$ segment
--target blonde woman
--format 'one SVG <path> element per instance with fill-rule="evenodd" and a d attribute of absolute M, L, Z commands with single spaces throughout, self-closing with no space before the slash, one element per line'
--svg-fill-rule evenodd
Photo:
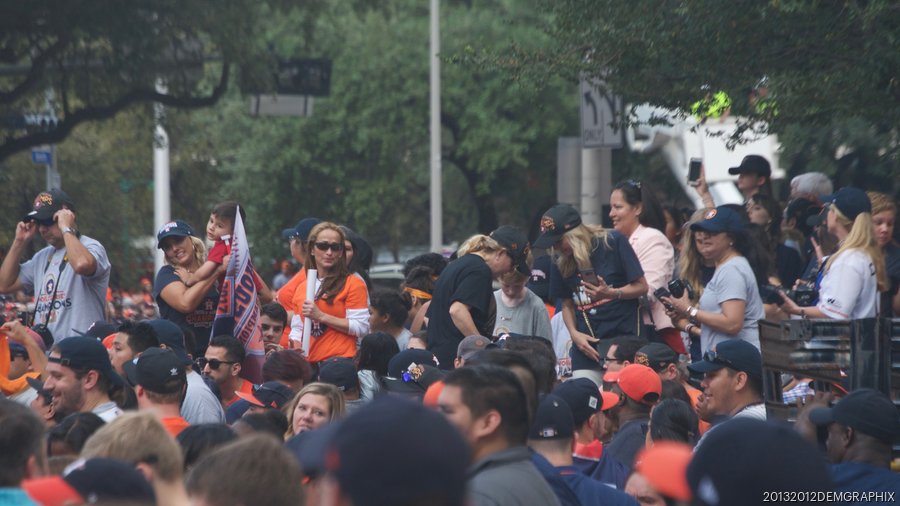
<path fill-rule="evenodd" d="M 530 273 L 526 260 L 529 247 L 524 233 L 512 226 L 501 226 L 489 236 L 475 235 L 466 240 L 458 251 L 458 257 L 443 270 L 435 286 L 431 303 L 428 309 L 428 348 L 438 360 L 441 368 L 452 369 L 458 346 L 464 337 L 474 335 L 490 335 L 493 329 L 495 312 L 492 280 L 515 269 L 524 274 Z"/>
<path fill-rule="evenodd" d="M 858 188 L 844 187 L 826 200 L 829 204 L 826 224 L 829 232 L 837 238 L 840 244 L 838 250 L 827 259 L 819 288 L 819 301 L 816 306 L 801 307 L 784 295 L 783 311 L 807 318 L 852 319 L 876 317 L 880 312 L 879 292 L 889 289 L 882 249 L 877 243 L 872 218 L 872 206 L 867 194 Z"/>
<path fill-rule="evenodd" d="M 555 259 L 550 276 L 550 297 L 562 300 L 563 319 L 574 343 L 570 350 L 574 377 L 588 377 L 599 383 L 604 365 L 600 361 L 600 355 L 595 346 L 601 341 L 621 335 L 637 335 L 641 333 L 638 299 L 647 293 L 648 287 L 641 264 L 627 238 L 619 232 L 583 224 L 579 212 L 569 205 L 560 204 L 545 212 L 541 221 L 542 234 L 535 242 L 535 247 L 550 248 Z"/>
<path fill-rule="evenodd" d="M 285 439 L 304 431 L 315 430 L 343 417 L 346 411 L 344 396 L 340 389 L 334 385 L 316 382 L 308 384 L 298 392 L 285 409 L 285 413 L 288 418 L 288 429 L 285 435 Z"/>
<path fill-rule="evenodd" d="M 196 236 L 191 226 L 182 220 L 175 220 L 164 225 L 158 232 L 157 236 L 159 249 L 163 250 L 166 264 L 159 269 L 153 286 L 154 296 L 159 308 L 160 317 L 192 331 L 196 340 L 196 348 L 190 351 L 194 357 L 201 357 L 205 355 L 218 302 L 217 282 L 219 273 L 224 272 L 225 263 L 219 265 L 217 274 L 201 280 L 189 286 L 183 282 L 182 278 L 195 272 L 206 260 L 206 249 L 202 240 Z"/>
<path fill-rule="evenodd" d="M 890 315 L 885 310 L 885 316 L 893 316 L 900 314 L 900 247 L 894 239 L 894 233 L 897 209 L 896 202 L 886 194 L 878 192 L 866 192 L 872 204 L 872 219 L 875 232 L 876 240 L 884 255 L 886 272 L 890 282 L 890 286 L 882 302 L 892 310 Z"/>

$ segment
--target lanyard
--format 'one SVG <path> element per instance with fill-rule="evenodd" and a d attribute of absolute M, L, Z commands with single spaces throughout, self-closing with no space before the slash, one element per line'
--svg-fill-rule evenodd
<path fill-rule="evenodd" d="M 49 302 L 49 307 L 44 319 L 43 325 L 46 327 L 49 321 L 51 313 L 53 309 L 53 304 L 61 279 L 61 275 L 67 264 L 68 257 L 66 253 L 59 265 L 59 269 L 56 280 L 54 284 L 54 289 Z M 46 274 L 54 256 L 52 253 L 48 258 L 41 280 L 43 286 L 46 282 Z M 35 323 L 38 306 L 37 302 L 36 302 L 34 311 L 31 319 L 33 325 Z"/>

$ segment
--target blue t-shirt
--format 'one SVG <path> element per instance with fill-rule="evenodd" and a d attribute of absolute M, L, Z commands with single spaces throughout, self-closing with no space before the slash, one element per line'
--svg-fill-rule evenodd
<path fill-rule="evenodd" d="M 832 465 L 832 475 L 835 485 L 835 491 L 867 493 L 885 493 L 885 499 L 880 500 L 886 503 L 900 501 L 900 474 L 895 473 L 886 468 L 878 467 L 862 463 L 849 462 Z M 872 501 L 843 502 L 848 505 L 862 504 L 871 504 Z M 890 493 L 893 493 L 893 499 L 890 498 Z"/>
<path fill-rule="evenodd" d="M 194 334 L 196 346 L 194 350 L 188 350 L 194 358 L 204 356 L 209 341 L 210 335 L 218 304 L 218 291 L 212 287 L 193 311 L 187 314 L 179 312 L 168 304 L 161 296 L 162 290 L 169 284 L 182 281 L 175 273 L 175 269 L 170 265 L 164 265 L 157 273 L 153 294 L 159 308 L 161 318 L 171 321 L 184 329 L 190 329 Z"/>
<path fill-rule="evenodd" d="M 594 272 L 612 288 L 620 288 L 638 280 L 645 274 L 633 249 L 626 237 L 614 230 L 610 230 L 607 237 L 608 245 L 597 239 L 590 259 Z M 595 337 L 601 340 L 627 334 L 638 335 L 640 318 L 638 300 L 634 299 L 623 300 L 613 299 L 585 311 Z M 575 299 L 574 295 L 580 285 L 581 280 L 577 272 L 568 277 L 564 278 L 555 262 L 551 265 L 550 284 L 550 294 L 553 299 Z M 569 350 L 572 361 L 572 370 L 595 369 L 600 365 L 586 356 L 574 346 Z M 576 302 L 576 329 L 580 332 L 591 335 L 581 311 L 577 309 Z"/>

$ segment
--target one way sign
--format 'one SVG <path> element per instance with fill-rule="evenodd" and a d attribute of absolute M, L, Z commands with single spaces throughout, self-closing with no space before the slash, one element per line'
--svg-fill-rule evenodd
<path fill-rule="evenodd" d="M 579 98 L 581 105 L 581 136 L 583 149 L 602 148 L 622 148 L 622 133 L 620 129 L 612 127 L 612 123 L 616 121 L 616 112 L 621 110 L 621 97 L 613 97 L 603 94 L 593 81 L 586 79 L 581 79 Z"/>

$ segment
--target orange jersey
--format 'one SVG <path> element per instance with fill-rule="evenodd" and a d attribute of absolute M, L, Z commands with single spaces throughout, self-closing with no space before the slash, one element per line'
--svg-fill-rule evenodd
<path fill-rule="evenodd" d="M 357 348 L 357 340 L 356 336 L 339 331 L 326 325 L 318 325 L 314 323 L 310 336 L 310 350 L 307 358 L 309 362 L 314 363 L 322 361 L 332 357 L 343 357 L 354 358 Z M 349 275 L 343 288 L 334 298 L 331 304 L 322 299 L 315 300 L 316 306 L 323 312 L 334 317 L 344 319 L 348 318 L 348 311 L 368 311 L 368 292 L 364 281 L 357 275 Z M 292 303 L 295 308 L 301 308 L 306 299 L 307 279 L 296 288 Z M 300 315 L 299 309 L 295 314 Z"/>
<path fill-rule="evenodd" d="M 691 400 L 692 407 L 696 410 L 697 400 L 702 392 L 699 390 L 689 385 L 683 385 L 685 388 Z M 705 433 L 709 428 L 711 424 L 702 420 L 699 420 L 699 431 L 701 435 Z"/>
<path fill-rule="evenodd" d="M 245 379 L 241 382 L 241 386 L 236 390 L 245 394 L 253 394 L 253 386 L 254 386 L 252 382 Z M 230 406 L 236 402 L 241 399 L 235 394 L 225 405 L 226 408 Z"/>
<path fill-rule="evenodd" d="M 184 418 L 179 416 L 177 417 L 167 417 L 160 419 L 163 425 L 173 438 L 190 425 Z"/>
<path fill-rule="evenodd" d="M 297 287 L 306 280 L 306 270 L 301 268 L 289 281 L 278 290 L 276 300 L 279 303 L 290 313 L 296 313 L 298 312 L 293 304 L 293 300 Z M 288 322 L 283 331 L 279 344 L 285 349 L 289 349 L 290 319 L 290 314 L 289 315 Z"/>

